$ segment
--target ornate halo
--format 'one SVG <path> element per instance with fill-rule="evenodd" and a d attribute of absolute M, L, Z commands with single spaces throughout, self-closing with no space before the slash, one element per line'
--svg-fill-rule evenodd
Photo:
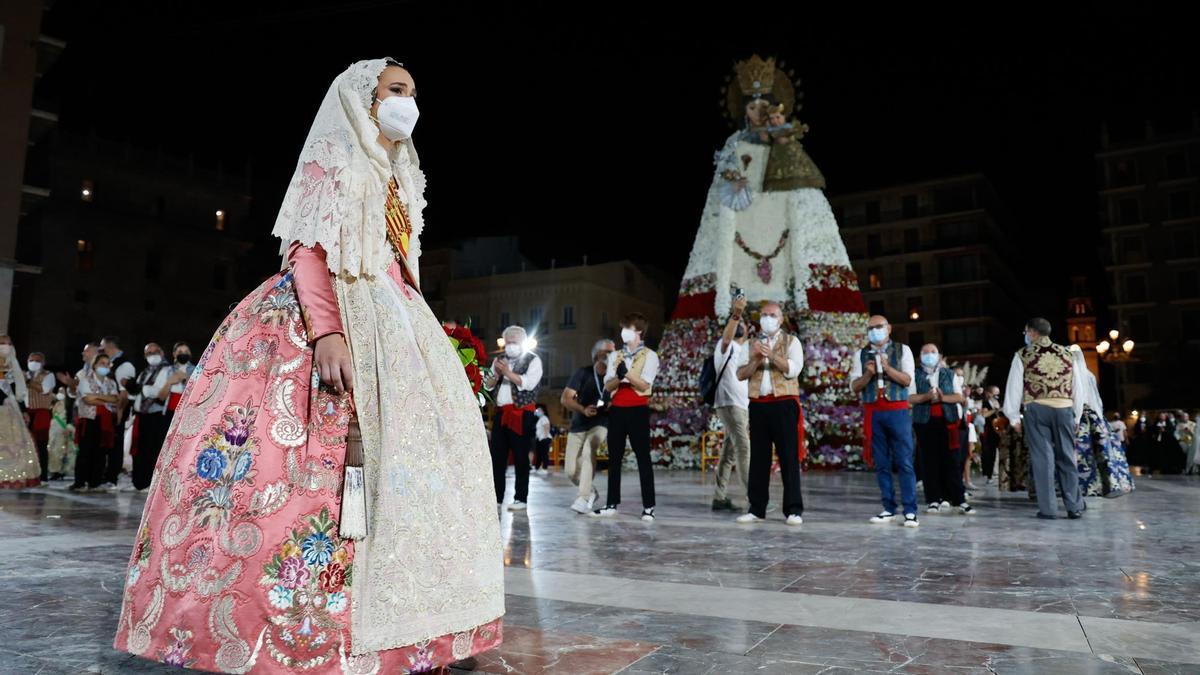
<path fill-rule="evenodd" d="M 802 107 L 803 93 L 800 88 L 801 80 L 781 61 L 777 62 L 773 56 L 765 59 L 756 54 L 750 58 L 735 63 L 731 73 L 725 77 L 725 84 L 721 90 L 721 97 L 718 103 L 730 124 L 737 129 L 742 127 L 745 115 L 744 111 L 746 102 L 756 97 L 769 95 L 784 106 L 784 114 L 789 117 L 797 113 Z"/>

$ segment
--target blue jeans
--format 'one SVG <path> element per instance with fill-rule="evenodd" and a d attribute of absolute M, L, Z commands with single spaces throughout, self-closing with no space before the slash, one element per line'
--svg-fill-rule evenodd
<path fill-rule="evenodd" d="M 878 484 L 880 489 L 883 509 L 890 513 L 897 514 L 893 483 L 893 471 L 899 473 L 901 496 L 905 514 L 917 514 L 916 478 L 913 465 L 914 453 L 913 428 L 910 410 L 901 410 L 877 411 L 872 414 L 872 450 Z"/>

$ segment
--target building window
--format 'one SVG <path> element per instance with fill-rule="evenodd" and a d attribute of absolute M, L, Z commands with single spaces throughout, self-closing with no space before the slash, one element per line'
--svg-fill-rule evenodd
<path fill-rule="evenodd" d="M 879 223 L 881 218 L 880 206 L 880 202 L 876 200 L 877 201 L 870 201 L 865 204 L 865 222 L 868 224 L 872 224 Z"/>
<path fill-rule="evenodd" d="M 1194 299 L 1200 297 L 1200 280 L 1196 269 L 1186 269 L 1177 271 L 1175 275 L 1176 287 L 1176 299 Z"/>
<path fill-rule="evenodd" d="M 868 287 L 871 289 L 878 289 L 882 288 L 882 280 L 883 274 L 881 268 L 873 268 L 869 270 L 868 277 Z"/>
<path fill-rule="evenodd" d="M 544 316 L 544 309 L 539 306 L 531 309 L 530 312 L 530 323 L 529 327 L 531 331 L 538 331 L 541 326 L 542 320 Z"/>
<path fill-rule="evenodd" d="M 906 252 L 911 252 L 919 250 L 919 231 L 915 228 L 907 228 L 904 233 L 904 246 Z"/>
<path fill-rule="evenodd" d="M 905 195 L 902 199 L 902 214 L 904 218 L 913 218 L 917 217 L 919 212 L 918 207 L 918 200 L 916 195 Z"/>
<path fill-rule="evenodd" d="M 226 215 L 225 211 L 221 210 L 216 210 L 215 215 L 215 229 L 218 231 L 224 231 L 226 224 Z"/>
<path fill-rule="evenodd" d="M 562 327 L 567 328 L 575 328 L 574 310 L 573 306 L 568 305 L 563 307 Z"/>
<path fill-rule="evenodd" d="M 920 263 L 916 262 L 906 263 L 905 269 L 906 283 L 907 287 L 916 287 L 922 285 L 922 272 Z"/>
<path fill-rule="evenodd" d="M 78 271 L 88 271 L 94 268 L 94 250 L 92 242 L 81 239 L 76 242 L 77 252 L 77 267 Z"/>
<path fill-rule="evenodd" d="M 951 283 L 973 281 L 979 280 L 980 274 L 980 266 L 978 256 L 970 254 L 965 255 L 949 256 L 938 259 L 939 279 L 941 283 Z"/>
<path fill-rule="evenodd" d="M 934 212 L 939 213 L 947 213 L 971 210 L 975 208 L 973 189 L 969 186 L 957 186 L 959 187 L 937 189 L 934 193 Z"/>
<path fill-rule="evenodd" d="M 1196 232 L 1194 228 L 1183 227 L 1175 230 L 1172 235 L 1172 257 L 1179 258 L 1188 258 L 1196 256 L 1197 247 L 1196 244 Z"/>
<path fill-rule="evenodd" d="M 942 350 L 944 354 L 961 354 L 979 352 L 984 350 L 984 335 L 982 327 L 977 325 L 968 326 L 951 326 L 944 329 L 944 343 Z"/>
<path fill-rule="evenodd" d="M 1153 341 L 1150 318 L 1148 314 L 1144 312 L 1126 313 L 1124 319 L 1125 326 L 1123 331 L 1128 337 L 1138 341 Z"/>
<path fill-rule="evenodd" d="M 921 297 L 914 296 L 907 298 L 906 304 L 907 308 L 907 319 L 910 321 L 918 321 L 922 319 L 922 307 L 923 303 Z"/>
<path fill-rule="evenodd" d="M 1187 177 L 1187 159 L 1186 155 L 1182 150 L 1168 154 L 1165 158 L 1165 175 L 1167 179 L 1175 179 Z"/>
<path fill-rule="evenodd" d="M 1145 274 L 1127 274 L 1124 278 L 1124 301 L 1127 303 L 1134 303 L 1145 302 L 1148 296 L 1146 279 Z"/>
<path fill-rule="evenodd" d="M 1135 160 L 1131 159 L 1124 159 L 1115 161 L 1112 167 L 1112 184 L 1115 186 L 1123 186 L 1135 184 L 1137 180 L 1137 169 Z"/>
<path fill-rule="evenodd" d="M 1140 234 L 1128 234 L 1120 237 L 1120 263 L 1134 263 L 1143 262 L 1145 258 L 1143 244 L 1143 236 Z"/>
<path fill-rule="evenodd" d="M 509 312 L 502 312 L 500 315 L 499 325 L 501 330 L 507 329 L 511 324 L 511 317 Z"/>
<path fill-rule="evenodd" d="M 874 300 L 870 302 L 869 309 L 871 315 L 885 316 L 885 303 L 881 300 Z"/>
<path fill-rule="evenodd" d="M 83 179 L 82 181 L 80 194 L 82 202 L 92 202 L 94 198 L 94 187 L 92 179 Z"/>
<path fill-rule="evenodd" d="M 1178 191 L 1170 194 L 1168 198 L 1168 218 L 1173 219 L 1181 219 L 1190 217 L 1192 212 L 1191 203 L 1191 193 L 1187 191 Z"/>
<path fill-rule="evenodd" d="M 975 221 L 954 221 L 937 223 L 937 241 L 942 244 L 969 244 L 979 240 L 979 227 Z"/>
<path fill-rule="evenodd" d="M 1139 201 L 1135 198 L 1123 198 L 1118 201 L 1119 217 L 1119 225 L 1129 225 L 1136 224 L 1141 222 L 1140 206 Z"/>
<path fill-rule="evenodd" d="M 880 234 L 869 234 L 867 238 L 867 257 L 872 258 L 880 256 L 882 247 Z"/>

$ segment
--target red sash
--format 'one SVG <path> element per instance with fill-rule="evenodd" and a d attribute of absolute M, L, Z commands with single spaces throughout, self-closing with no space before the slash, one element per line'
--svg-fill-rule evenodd
<path fill-rule="evenodd" d="M 51 420 L 51 411 L 48 409 L 28 409 L 28 413 L 30 417 L 30 422 L 29 426 L 31 434 L 35 441 L 40 444 L 47 443 Z"/>
<path fill-rule="evenodd" d="M 141 414 L 134 414 L 131 430 L 131 445 L 130 456 L 136 456 L 138 452 L 138 444 Z"/>
<path fill-rule="evenodd" d="M 518 435 L 523 435 L 524 429 L 523 421 L 525 412 L 533 412 L 536 408 L 536 404 L 530 404 L 523 407 L 518 407 L 512 404 L 500 406 L 502 427 L 508 429 Z"/>
<path fill-rule="evenodd" d="M 896 401 L 878 400 L 872 403 L 864 403 L 864 431 L 863 458 L 868 468 L 873 467 L 872 436 L 872 419 L 874 412 L 880 412 L 907 409 L 909 404 L 905 401 Z"/>
<path fill-rule="evenodd" d="M 798 458 L 800 462 L 803 462 L 807 455 L 804 416 L 801 400 L 799 396 L 783 396 L 767 395 L 751 399 L 750 403 L 769 403 L 781 401 L 795 401 L 798 413 L 797 433 L 798 439 Z"/>
<path fill-rule="evenodd" d="M 167 410 L 170 412 L 174 412 L 177 408 L 180 402 L 182 397 L 182 393 L 178 393 L 170 392 L 167 404 Z"/>

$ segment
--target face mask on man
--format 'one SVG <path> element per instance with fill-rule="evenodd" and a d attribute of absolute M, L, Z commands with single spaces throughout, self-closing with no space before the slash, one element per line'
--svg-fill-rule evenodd
<path fill-rule="evenodd" d="M 41 371 L 43 367 L 43 363 L 39 361 L 29 361 L 27 364 L 28 370 L 32 373 L 37 373 Z"/>
<path fill-rule="evenodd" d="M 873 344 L 882 344 L 887 341 L 888 335 L 886 327 L 876 327 L 874 328 L 870 328 L 868 332 L 868 339 Z"/>
<path fill-rule="evenodd" d="M 628 345 L 634 342 L 637 338 L 637 333 L 634 329 L 630 328 L 623 328 L 621 332 L 621 338 L 624 344 Z"/>
<path fill-rule="evenodd" d="M 513 359 L 520 357 L 522 353 L 522 349 L 520 345 L 510 343 L 505 345 L 505 355 L 511 359 Z"/>
<path fill-rule="evenodd" d="M 153 367 L 157 367 L 162 364 L 163 360 L 162 356 L 158 354 L 154 354 L 147 357 L 147 362 L 149 366 Z"/>
<path fill-rule="evenodd" d="M 773 335 L 780 329 L 780 318 L 773 315 L 764 315 L 760 317 L 760 326 L 767 335 Z"/>

